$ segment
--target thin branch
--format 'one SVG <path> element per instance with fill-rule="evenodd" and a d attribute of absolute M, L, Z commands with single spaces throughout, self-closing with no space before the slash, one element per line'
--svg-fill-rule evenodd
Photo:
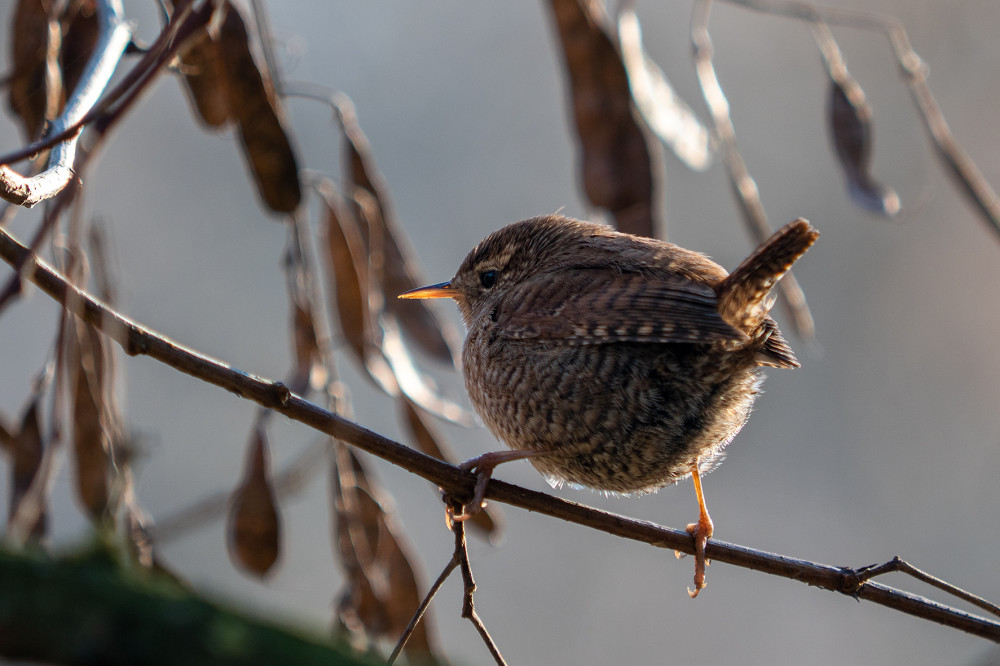
<path fill-rule="evenodd" d="M 0 255 L 10 264 L 27 261 L 33 264 L 32 281 L 61 305 L 74 298 L 83 304 L 77 314 L 121 345 L 128 355 L 147 355 L 182 372 L 235 393 L 405 469 L 441 487 L 456 497 L 471 497 L 476 480 L 475 475 L 407 447 L 307 401 L 289 391 L 283 384 L 251 375 L 185 347 L 124 317 L 82 290 L 68 284 L 66 280 L 4 230 L 0 228 Z M 710 559 L 787 578 L 873 602 L 1000 643 L 1000 623 L 881 584 L 862 579 L 857 571 L 788 557 L 713 540 L 707 544 L 706 554 Z M 492 479 L 487 488 L 487 498 L 654 546 L 694 554 L 694 543 L 689 533 L 613 514 Z"/>
<path fill-rule="evenodd" d="M 0 156 L 0 167 L 26 159 L 77 135 L 83 127 L 106 115 L 119 116 L 129 100 L 121 101 L 123 97 L 129 96 L 134 100 L 134 88 L 142 88 L 151 80 L 153 72 L 170 60 L 183 45 L 185 39 L 208 22 L 216 9 L 214 0 L 204 0 L 200 8 L 194 11 L 194 2 L 187 2 L 176 11 L 170 22 L 144 54 L 139 62 L 97 103 L 87 113 L 61 131 L 51 131 L 43 138 L 15 151 Z M 111 107 L 117 103 L 117 107 L 111 112 Z"/>
<path fill-rule="evenodd" d="M 386 662 L 386 666 L 392 666 L 405 646 L 416 627 L 425 614 L 431 602 L 441 587 L 450 575 L 460 564 L 460 560 L 457 550 L 449 560 L 440 574 L 425 596 L 423 600 L 411 619 Z"/>
<path fill-rule="evenodd" d="M 55 135 L 61 135 L 77 125 L 88 112 L 92 110 L 101 94 L 109 82 L 131 39 L 131 29 L 124 20 L 121 0 L 99 0 L 96 4 L 98 23 L 98 37 L 94 52 L 87 64 L 78 84 L 67 101 L 62 114 L 53 121 L 48 133 Z M 48 169 L 34 176 L 26 178 L 6 166 L 0 166 L 0 198 L 21 206 L 30 207 L 45 199 L 53 197 L 69 184 L 74 175 L 74 163 L 79 131 L 70 133 L 67 139 L 55 145 L 50 155 Z"/>
<path fill-rule="evenodd" d="M 889 572 L 898 572 L 905 573 L 916 579 L 928 584 L 1000 617 L 1000 607 L 978 596 L 968 592 L 921 570 L 911 565 L 897 556 L 891 560 L 880 565 L 874 565 L 858 570 L 859 579 L 866 581 Z"/>
<path fill-rule="evenodd" d="M 734 128 L 730 114 L 730 107 L 717 77 L 712 60 L 714 52 L 708 29 L 712 0 L 701 0 L 695 4 L 692 18 L 691 33 L 696 73 L 703 96 L 710 113 L 714 133 L 720 142 L 724 166 L 744 218 L 757 242 L 761 243 L 773 233 L 773 229 L 768 221 L 758 189 L 737 147 Z M 815 326 L 803 292 L 793 274 L 789 272 L 778 284 L 779 292 L 791 316 L 793 326 L 798 334 L 805 339 L 812 339 L 815 334 Z"/>
<path fill-rule="evenodd" d="M 476 612 L 474 604 L 474 594 L 476 587 L 472 572 L 468 554 L 464 521 L 450 521 L 452 530 L 455 536 L 455 555 L 459 560 L 463 581 L 463 604 L 461 616 L 470 620 L 476 628 L 498 666 L 505 666 L 506 663 L 499 649 Z M 461 502 L 453 504 L 449 504 L 451 511 L 462 510 Z"/>
<path fill-rule="evenodd" d="M 906 31 L 898 19 L 867 12 L 819 6 L 793 0 L 726 0 L 731 3 L 754 11 L 790 17 L 803 20 L 870 30 L 883 34 L 889 41 L 895 57 L 937 154 L 949 173 L 975 206 L 986 223 L 995 233 L 1000 234 L 1000 199 L 973 161 L 955 139 L 927 83 L 928 67 L 912 48 Z"/>

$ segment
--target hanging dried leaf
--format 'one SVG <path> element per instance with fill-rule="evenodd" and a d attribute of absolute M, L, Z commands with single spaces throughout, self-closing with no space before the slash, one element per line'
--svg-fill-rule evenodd
<path fill-rule="evenodd" d="M 83 506 L 92 519 L 99 520 L 107 516 L 110 498 L 109 487 L 113 470 L 111 447 L 116 434 L 114 399 L 109 368 L 110 352 L 106 340 L 93 327 L 77 321 L 67 351 L 67 359 L 71 369 L 73 405 L 73 447 L 76 471 L 76 494 Z"/>
<path fill-rule="evenodd" d="M 633 100 L 648 125 L 682 162 L 693 170 L 702 171 L 708 168 L 711 160 L 710 140 L 708 131 L 691 109 L 675 92 L 665 74 L 646 52 L 643 46 L 640 25 L 637 15 L 630 9 L 622 9 L 618 16 L 618 38 Z"/>
<path fill-rule="evenodd" d="M 20 426 L 11 443 L 12 462 L 11 467 L 11 497 L 9 507 L 9 518 L 13 517 L 21 501 L 31 486 L 41 467 L 44 453 L 40 419 L 40 407 L 41 395 L 35 395 L 24 414 Z M 43 507 L 34 523 L 28 531 L 30 540 L 37 541 L 44 536 L 47 526 L 46 511 Z"/>
<path fill-rule="evenodd" d="M 37 138 L 47 114 L 55 112 L 55 108 L 47 109 L 46 73 L 46 55 L 49 45 L 48 4 L 42 0 L 20 0 L 17 4 L 10 26 L 11 72 L 9 81 L 8 104 L 13 113 L 20 118 L 27 140 Z M 57 48 L 59 44 L 53 44 L 53 48 Z"/>
<path fill-rule="evenodd" d="M 254 429 L 249 443 L 241 485 L 234 494 L 232 508 L 229 515 L 228 544 L 231 559 L 250 573 L 263 578 L 272 568 L 280 554 L 281 523 L 270 478 L 267 443 L 263 432 L 259 427 Z"/>
<path fill-rule="evenodd" d="M 320 353 L 312 310 L 308 303 L 301 303 L 297 301 L 293 303 L 293 315 L 292 320 L 295 356 L 295 376 L 307 381 L 311 375 L 314 367 L 318 362 Z"/>
<path fill-rule="evenodd" d="M 398 395 L 398 387 L 391 370 L 378 352 L 378 344 L 375 338 L 376 332 L 371 312 L 369 283 L 372 273 L 369 269 L 366 250 L 361 230 L 362 226 L 350 207 L 344 205 L 330 182 L 326 181 L 318 187 L 327 209 L 326 226 L 328 266 L 333 278 L 334 292 L 341 331 L 358 361 L 378 387 L 390 395 Z"/>
<path fill-rule="evenodd" d="M 444 440 L 420 409 L 409 400 L 404 397 L 399 400 L 402 413 L 403 420 L 417 449 L 430 456 L 454 464 L 457 460 L 446 445 Z M 468 523 L 490 537 L 491 541 L 497 541 L 502 527 L 502 517 L 499 511 L 488 505 L 483 510 L 473 514 Z"/>
<path fill-rule="evenodd" d="M 281 213 L 288 213 L 296 209 L 301 199 L 301 192 L 297 161 L 284 125 L 282 111 L 266 69 L 258 65 L 251 52 L 245 23 L 235 7 L 227 1 L 225 17 L 220 28 L 218 45 L 225 67 L 225 79 L 228 84 L 230 110 L 235 114 L 245 155 L 263 201 L 271 210 Z"/>
<path fill-rule="evenodd" d="M 634 112 L 628 78 L 622 59 L 614 44 L 602 28 L 592 4 L 586 0 L 550 0 L 550 6 L 563 49 L 581 154 L 583 187 L 591 203 L 612 212 L 620 231 L 652 237 L 657 225 L 654 167 L 646 134 Z"/>
<path fill-rule="evenodd" d="M 62 71 L 63 85 L 67 95 L 71 94 L 78 84 L 98 41 L 99 35 L 98 19 L 94 0 L 81 0 L 69 3 L 62 20 L 64 35 L 59 60 Z"/>
<path fill-rule="evenodd" d="M 210 128 L 220 128 L 226 125 L 231 118 L 228 87 L 226 80 L 222 56 L 217 39 L 207 29 L 200 32 L 198 36 L 191 39 L 180 57 L 180 65 L 186 89 L 201 121 Z"/>
<path fill-rule="evenodd" d="M 54 118 L 62 109 L 67 94 L 75 88 L 95 48 L 98 37 L 98 25 L 94 0 L 81 0 L 64 4 L 33 0 L 20 0 L 15 10 L 11 37 L 12 72 L 10 78 L 9 103 L 11 109 L 20 118 L 29 139 L 38 138 L 45 120 Z M 48 19 L 57 9 L 63 12 L 51 25 Z M 51 61 L 52 71 L 47 71 Z"/>
<path fill-rule="evenodd" d="M 864 209 L 887 216 L 893 216 L 900 211 L 900 200 L 895 191 L 875 180 L 870 172 L 873 143 L 873 113 L 860 86 L 843 68 L 831 75 L 829 106 L 830 131 L 837 157 L 847 180 L 849 193 L 854 201 Z"/>
<path fill-rule="evenodd" d="M 458 334 L 427 302 L 418 301 L 418 307 L 409 307 L 410 303 L 400 303 L 395 296 L 427 283 L 420 271 L 408 239 L 396 223 L 388 199 L 388 190 L 383 176 L 376 168 L 369 143 L 360 127 L 350 104 L 345 99 L 339 107 L 347 161 L 347 170 L 354 185 L 371 197 L 371 202 L 359 202 L 366 215 L 370 232 L 368 238 L 369 255 L 376 268 L 383 297 L 383 306 L 399 320 L 406 334 L 425 352 L 433 358 L 450 365 L 455 365 Z M 355 198 L 363 195 L 355 191 Z"/>
<path fill-rule="evenodd" d="M 368 312 L 366 254 L 358 223 L 348 209 L 342 205 L 340 197 L 333 191 L 332 184 L 327 181 L 320 186 L 320 192 L 326 207 L 326 232 L 328 262 L 335 286 L 334 291 L 340 327 L 345 338 L 358 359 L 363 362 L 366 354 L 366 342 L 370 337 L 370 316 Z"/>
<path fill-rule="evenodd" d="M 360 648 L 368 648 L 377 640 L 386 638 L 394 640 L 402 633 L 421 601 L 415 570 L 408 555 L 411 548 L 395 524 L 395 518 L 387 502 L 381 499 L 381 490 L 367 472 L 363 463 L 356 453 L 341 443 L 337 443 L 337 454 L 332 479 L 335 509 L 334 514 L 335 543 L 341 565 L 345 572 L 345 584 L 337 607 L 337 622 Z M 435 659 L 435 650 L 429 629 L 429 616 L 425 615 L 408 642 L 406 648 L 407 657 L 421 661 Z"/>

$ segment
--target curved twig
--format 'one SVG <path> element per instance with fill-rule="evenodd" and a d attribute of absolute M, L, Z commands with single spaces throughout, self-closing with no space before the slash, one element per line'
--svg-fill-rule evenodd
<path fill-rule="evenodd" d="M 71 131 L 95 105 L 111 78 L 131 39 L 132 30 L 124 20 L 121 0 L 100 0 L 96 5 L 98 21 L 98 38 L 94 52 L 85 69 L 78 84 L 67 101 L 62 114 L 54 121 L 46 134 L 60 136 L 69 131 L 70 135 L 54 147 L 49 158 L 49 167 L 44 171 L 27 179 L 5 165 L 0 167 L 0 197 L 14 204 L 30 207 L 61 192 L 72 180 L 79 130 Z"/>
<path fill-rule="evenodd" d="M 32 281 L 59 303 L 80 303 L 77 315 L 116 341 L 128 355 L 146 355 L 182 372 L 225 389 L 401 467 L 436 484 L 457 497 L 471 497 L 476 480 L 473 474 L 400 444 L 291 393 L 283 384 L 251 375 L 181 345 L 126 318 L 69 282 L 4 230 L 0 228 L 0 254 L 10 265 L 30 261 Z M 1000 623 L 897 589 L 867 580 L 861 570 L 832 566 L 774 554 L 713 540 L 708 543 L 705 553 L 710 559 L 791 579 L 873 602 L 1000 643 Z M 492 479 L 487 487 L 487 498 L 640 542 L 694 554 L 692 537 L 686 532 L 614 514 Z"/>

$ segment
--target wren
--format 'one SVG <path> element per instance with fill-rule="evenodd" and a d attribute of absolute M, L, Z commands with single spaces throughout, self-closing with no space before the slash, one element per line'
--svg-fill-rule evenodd
<path fill-rule="evenodd" d="M 806 220 L 800 218 L 777 231 L 730 274 L 707 256 L 663 241 L 620 233 L 601 225 L 551 215 L 516 222 L 488 236 L 468 254 L 451 281 L 406 292 L 401 298 L 453 298 L 468 329 L 462 355 L 465 383 L 473 405 L 487 427 L 511 449 L 474 458 L 463 466 L 478 471 L 477 494 L 460 519 L 481 508 L 487 482 L 497 464 L 526 457 L 553 485 L 567 483 L 620 494 L 652 492 L 692 476 L 699 503 L 699 521 L 688 526 L 696 547 L 695 597 L 705 585 L 705 547 L 714 530 L 704 500 L 700 476 L 720 463 L 725 448 L 745 424 L 763 379 L 761 367 L 793 368 L 800 365 L 769 313 L 772 287 L 820 235 Z"/>

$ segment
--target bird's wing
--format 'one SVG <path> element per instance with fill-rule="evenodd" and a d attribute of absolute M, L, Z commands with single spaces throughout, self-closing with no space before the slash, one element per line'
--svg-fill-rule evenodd
<path fill-rule="evenodd" d="M 492 313 L 499 334 L 512 339 L 536 339 L 559 340 L 579 345 L 627 341 L 656 343 L 729 342 L 747 341 L 747 336 L 725 322 L 718 312 L 716 295 L 712 288 L 679 276 L 621 271 L 602 268 L 580 268 L 537 277 L 520 284 L 510 290 Z"/>

